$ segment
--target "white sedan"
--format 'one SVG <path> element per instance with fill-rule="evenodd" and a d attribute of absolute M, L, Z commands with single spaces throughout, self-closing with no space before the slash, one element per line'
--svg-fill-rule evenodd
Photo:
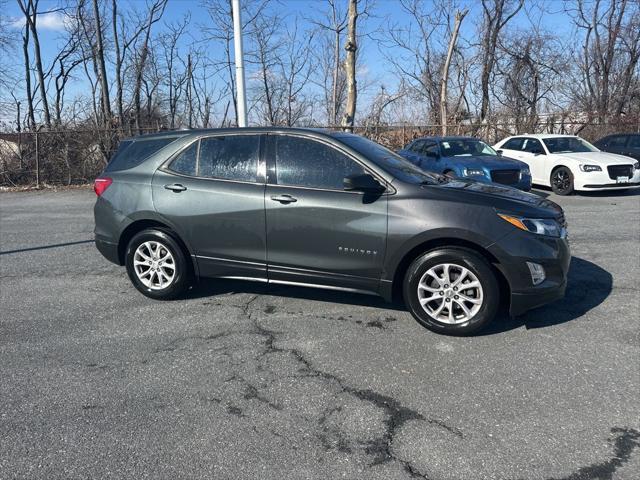
<path fill-rule="evenodd" d="M 640 167 L 639 162 L 629 157 L 603 152 L 578 136 L 543 134 L 525 134 L 506 138 L 496 144 L 493 148 L 504 156 L 520 160 L 528 164 L 532 175 L 532 183 L 551 187 L 554 192 L 560 195 L 569 195 L 575 190 L 586 191 L 635 188 L 640 187 Z"/>

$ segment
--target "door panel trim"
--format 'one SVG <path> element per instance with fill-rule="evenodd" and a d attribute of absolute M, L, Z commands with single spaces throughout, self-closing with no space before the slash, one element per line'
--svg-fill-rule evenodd
<path fill-rule="evenodd" d="M 376 296 L 379 294 L 374 291 L 367 290 L 354 288 L 334 286 L 330 285 L 308 283 L 304 282 L 287 281 L 277 280 L 269 280 L 268 283 L 273 284 L 278 284 L 292 286 L 298 286 L 307 287 L 330 290 L 341 291 L 347 292 L 364 294 Z"/>
<path fill-rule="evenodd" d="M 277 267 L 269 265 L 267 275 L 270 282 L 289 282 L 307 284 L 315 286 L 324 286 L 336 288 L 361 290 L 377 294 L 379 290 L 380 278 L 358 276 L 331 272 L 281 266 Z"/>
<path fill-rule="evenodd" d="M 204 277 L 221 278 L 239 278 L 265 280 L 267 279 L 267 268 L 266 263 L 246 261 L 224 258 L 213 257 L 200 255 L 191 255 L 197 262 L 200 275 Z"/>

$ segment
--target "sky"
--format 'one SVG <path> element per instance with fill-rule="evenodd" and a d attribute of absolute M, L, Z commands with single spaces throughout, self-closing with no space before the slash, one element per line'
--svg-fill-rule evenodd
<path fill-rule="evenodd" d="M 368 34 L 361 39 L 359 46 L 360 51 L 359 63 L 360 85 L 369 85 L 368 91 L 362 92 L 363 97 L 371 97 L 379 91 L 380 85 L 384 85 L 387 91 L 392 90 L 398 81 L 386 57 L 389 52 L 376 41 L 390 25 L 405 25 L 410 17 L 401 7 L 398 0 L 369 0 L 371 7 L 371 16 L 360 19 L 359 32 Z M 544 28 L 562 36 L 571 32 L 572 24 L 564 10 L 564 0 L 538 0 L 534 3 L 528 1 L 524 10 L 515 17 L 509 28 L 517 30 L 530 28 L 529 13 L 533 13 L 532 17 L 539 17 L 540 5 L 544 10 Z M 164 24 L 180 20 L 186 14 L 191 14 L 192 24 L 189 33 L 194 41 L 204 41 L 198 25 L 206 25 L 208 16 L 202 0 L 170 0 L 162 20 L 154 27 L 156 34 L 165 28 Z M 276 9 L 286 16 L 288 22 L 293 22 L 296 16 L 302 29 L 312 26 L 310 20 L 318 18 L 323 10 L 329 9 L 323 0 L 274 0 L 269 8 Z M 38 21 L 43 58 L 46 67 L 57 52 L 61 34 L 64 30 L 64 16 L 59 13 L 42 13 Z M 469 8 L 469 12 L 463 23 L 461 31 L 461 41 L 469 43 L 477 41 L 482 12 L 479 0 L 452 0 L 452 12 L 457 6 Z M 1 13 L 14 20 L 14 27 L 17 31 L 25 24 L 15 0 L 8 0 L 7 11 Z M 145 9 L 146 0 L 120 0 L 119 9 L 124 12 L 129 8 Z M 40 0 L 39 11 L 43 12 L 58 7 L 61 2 L 52 0 Z M 69 90 L 71 95 L 77 91 L 84 89 L 86 85 L 80 76 Z M 17 62 L 21 62 L 20 47 L 18 44 L 14 54 Z M 431 1 L 425 0 L 425 5 L 429 5 Z M 446 43 L 447 39 L 442 37 L 442 43 Z M 346 9 L 347 0 L 342 0 Z M 217 48 L 213 45 L 209 48 Z"/>

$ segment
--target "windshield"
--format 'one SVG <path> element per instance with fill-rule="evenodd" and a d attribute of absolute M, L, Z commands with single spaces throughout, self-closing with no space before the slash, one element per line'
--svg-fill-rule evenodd
<path fill-rule="evenodd" d="M 402 181 L 409 183 L 421 184 L 422 183 L 435 184 L 442 183 L 439 175 L 427 173 L 417 167 L 397 154 L 379 144 L 360 136 L 346 133 L 335 136 L 340 141 L 366 157 L 377 165 L 382 169 Z"/>
<path fill-rule="evenodd" d="M 476 156 L 496 156 L 497 154 L 495 150 L 480 140 L 470 139 L 449 139 L 440 143 L 443 158 L 444 157 L 453 157 Z"/>
<path fill-rule="evenodd" d="M 547 138 L 542 140 L 546 146 L 550 153 L 572 153 L 595 152 L 599 151 L 597 148 L 579 137 L 557 137 L 553 138 Z"/>

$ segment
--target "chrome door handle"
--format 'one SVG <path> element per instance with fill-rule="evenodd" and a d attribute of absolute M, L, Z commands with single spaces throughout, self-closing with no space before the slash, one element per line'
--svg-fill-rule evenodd
<path fill-rule="evenodd" d="M 286 195 L 282 195 L 276 196 L 278 195 L 274 195 L 270 196 L 271 200 L 286 204 L 288 203 L 292 203 L 297 202 L 297 199 L 291 196 L 292 195 L 284 194 Z"/>
<path fill-rule="evenodd" d="M 170 184 L 164 186 L 165 189 L 170 190 L 174 192 L 181 192 L 187 190 L 187 187 L 184 186 L 180 184 Z"/>

